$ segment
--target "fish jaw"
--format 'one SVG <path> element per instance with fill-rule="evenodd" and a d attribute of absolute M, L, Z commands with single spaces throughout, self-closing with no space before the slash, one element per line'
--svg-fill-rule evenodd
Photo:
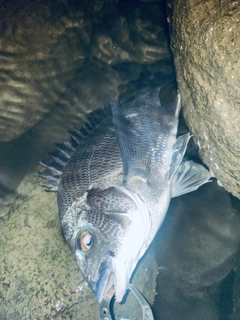
<path fill-rule="evenodd" d="M 95 275 L 90 276 L 85 273 L 85 278 L 88 284 L 94 293 L 100 305 L 103 299 L 111 299 L 115 293 L 116 302 L 121 302 L 127 290 L 128 285 L 130 277 L 132 272 L 135 267 L 135 264 L 133 265 L 127 261 L 123 261 L 119 258 L 112 256 L 109 254 L 103 258 L 97 271 Z M 82 259 L 82 255 L 76 250 L 75 254 L 77 264 L 81 267 L 79 263 Z"/>
<path fill-rule="evenodd" d="M 114 294 L 114 290 L 115 276 L 111 267 L 107 266 L 102 269 L 99 275 L 99 278 L 97 282 L 95 283 L 90 284 L 91 287 L 94 288 L 93 290 L 96 296 L 97 301 L 98 301 L 100 305 L 103 299 L 103 298 L 107 297 L 111 298 Z"/>
<path fill-rule="evenodd" d="M 120 303 L 122 300 L 127 290 L 129 281 L 133 270 L 135 269 L 135 265 L 134 268 L 131 265 L 130 268 L 127 268 L 127 265 L 122 263 L 122 262 L 117 259 L 115 259 L 113 260 L 114 268 L 114 276 L 115 274 L 114 281 L 114 289 L 115 297 L 116 301 Z"/>
<path fill-rule="evenodd" d="M 125 267 L 121 263 L 120 261 L 114 261 L 114 258 L 111 264 L 112 265 L 104 267 L 100 272 L 98 281 L 94 284 L 91 284 L 92 289 L 94 286 L 94 292 L 99 303 L 101 303 L 103 299 L 107 297 L 110 298 L 115 294 L 115 298 L 117 302 L 121 302 L 126 292 L 130 276 Z"/>

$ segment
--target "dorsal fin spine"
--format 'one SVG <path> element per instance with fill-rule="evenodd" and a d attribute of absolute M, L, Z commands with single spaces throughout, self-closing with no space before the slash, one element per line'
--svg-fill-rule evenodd
<path fill-rule="evenodd" d="M 80 129 L 74 128 L 68 132 L 70 136 L 70 140 L 64 140 L 60 143 L 55 143 L 57 150 L 50 155 L 51 159 L 47 162 L 39 162 L 45 169 L 37 175 L 40 177 L 48 181 L 39 184 L 44 187 L 49 191 L 57 191 L 61 176 L 62 172 L 68 161 L 74 153 L 81 141 L 87 137 L 97 126 L 97 125 L 109 115 L 111 111 L 111 103 L 106 106 L 102 108 L 96 110 L 89 114 L 85 122 Z"/>

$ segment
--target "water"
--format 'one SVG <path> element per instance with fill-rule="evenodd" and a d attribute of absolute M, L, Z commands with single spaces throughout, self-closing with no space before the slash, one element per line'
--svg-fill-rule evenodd
<path fill-rule="evenodd" d="M 67 131 L 74 126 L 80 127 L 89 112 L 119 97 L 123 99 L 132 96 L 144 81 L 148 83 L 159 83 L 163 77 L 170 77 L 175 73 L 169 47 L 168 32 L 163 2 L 143 3 L 137 1 L 103 2 L 69 2 L 68 6 L 63 0 L 51 5 L 36 1 L 35 6 L 10 1 L 4 12 L 5 29 L 1 37 L 5 45 L 0 56 L 3 78 L 2 83 L 8 85 L 0 87 L 10 93 L 2 102 L 5 118 L 12 119 L 9 124 L 1 118 L 0 169 L 0 243 L 1 247 L 0 270 L 0 319 L 6 320 L 25 319 L 98 319 L 98 304 L 79 271 L 62 236 L 58 221 L 58 213 L 55 194 L 44 192 L 38 185 L 39 180 L 36 175 L 39 160 L 47 157 L 47 152 L 55 150 L 53 143 L 68 138 Z M 161 320 L 196 319 L 213 320 L 238 320 L 239 271 L 238 267 L 239 249 L 240 203 L 218 186 L 216 181 L 203 186 L 200 190 L 172 200 L 166 220 L 149 251 L 140 264 L 133 281 L 152 305 L 155 318 Z M 137 303 L 129 294 L 124 305 L 114 307 L 116 319 L 123 318 L 139 319 L 141 312 Z M 186 157 L 199 161 L 196 146 L 191 141 Z M 178 131 L 183 133 L 187 130 L 182 119 Z M 6 113 L 12 105 L 11 114 Z"/>

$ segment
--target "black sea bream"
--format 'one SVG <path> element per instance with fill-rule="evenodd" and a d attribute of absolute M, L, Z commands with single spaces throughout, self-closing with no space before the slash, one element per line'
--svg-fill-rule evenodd
<path fill-rule="evenodd" d="M 189 161 L 182 160 L 190 137 L 189 133 L 176 138 L 180 105 L 180 97 L 170 84 L 160 89 L 147 87 L 139 91 L 135 98 L 122 102 L 116 101 L 107 106 L 92 113 L 83 127 L 78 131 L 70 132 L 71 140 L 58 146 L 59 153 L 54 154 L 51 163 L 45 164 L 46 170 L 40 175 L 47 180 L 45 187 L 57 192 L 60 221 L 63 233 L 87 282 L 95 294 L 100 304 L 106 296 L 115 295 L 117 301 L 121 302 L 128 287 L 129 280 L 139 260 L 144 254 L 153 240 L 165 217 L 171 198 L 196 190 L 201 185 L 209 181 L 210 174 L 202 165 Z"/>

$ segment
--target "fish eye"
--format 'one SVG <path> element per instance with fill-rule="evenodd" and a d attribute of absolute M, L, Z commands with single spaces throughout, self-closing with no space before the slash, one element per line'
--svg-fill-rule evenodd
<path fill-rule="evenodd" d="M 82 251 L 86 252 L 87 251 L 92 247 L 93 243 L 93 238 L 90 232 L 89 231 L 85 231 L 81 233 L 80 233 L 77 238 L 77 242 L 78 248 Z"/>

